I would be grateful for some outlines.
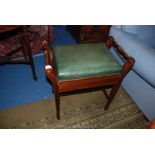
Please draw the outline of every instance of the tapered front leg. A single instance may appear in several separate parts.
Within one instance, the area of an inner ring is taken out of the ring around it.
[[[60,97],[59,93],[55,92],[55,98],[56,112],[56,116],[59,121],[60,118]]]

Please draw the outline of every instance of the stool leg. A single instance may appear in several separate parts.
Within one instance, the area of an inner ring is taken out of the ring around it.
[[[104,108],[106,110],[108,110],[112,101],[116,94],[119,88],[120,84],[118,83],[117,85],[113,86],[111,91],[107,102]]]
[[[56,111],[56,116],[59,121],[60,118],[60,97],[59,93],[56,93],[55,91],[55,97]]]

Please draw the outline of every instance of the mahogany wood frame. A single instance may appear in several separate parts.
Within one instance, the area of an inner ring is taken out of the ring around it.
[[[125,62],[123,65],[121,73],[111,74],[106,75],[98,77],[84,78],[68,80],[58,80],[57,72],[56,69],[53,55],[51,52],[51,50],[48,45],[46,41],[43,42],[43,46],[45,58],[46,65],[45,66],[45,73],[49,80],[52,82],[55,94],[56,114],[57,119],[60,119],[60,96],[61,96],[67,93],[83,91],[83,90],[102,89],[107,99],[107,102],[104,108],[105,108],[106,111],[109,107],[117,91],[120,86],[121,82],[126,75],[131,69],[134,64],[135,60],[126,53],[115,41],[113,37],[109,37],[105,44],[106,44],[107,47],[110,48],[112,47],[116,49],[119,54],[124,58]],[[109,95],[105,90],[105,88],[111,88],[111,91]]]

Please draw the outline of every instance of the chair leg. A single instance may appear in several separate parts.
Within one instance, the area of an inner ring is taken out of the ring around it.
[[[32,75],[33,73],[33,79],[36,80],[37,80],[37,78],[34,65],[32,54],[32,52],[29,39],[27,35],[25,34],[27,33],[24,33],[23,36],[22,40],[23,38],[22,42],[23,40],[24,49],[28,56],[29,61],[28,59],[30,66],[31,64]],[[23,28],[24,32],[26,32],[26,27],[24,26]]]
[[[114,98],[116,94],[118,89],[119,89],[120,83],[118,83],[118,84],[113,86],[109,96],[108,99],[108,100],[104,108],[106,110],[108,110],[112,101]]]
[[[56,111],[56,116],[59,121],[60,118],[60,97],[59,93],[55,92],[55,97]]]
[[[24,43],[23,50],[23,54],[26,61],[28,61],[27,54],[27,50],[25,46],[25,45]]]
[[[36,74],[33,60],[32,55],[33,54],[29,54],[29,57],[28,55],[30,63],[33,76],[33,79],[36,80],[37,80],[37,78]]]
[[[24,50],[26,50],[25,53],[26,51],[28,56],[29,62],[29,63],[31,66],[32,73],[33,75],[33,79],[36,80],[37,80],[37,78],[34,65],[32,54],[31,48],[29,44],[25,39],[24,41]]]

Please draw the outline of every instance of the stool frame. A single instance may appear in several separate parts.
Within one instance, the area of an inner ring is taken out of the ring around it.
[[[43,43],[43,46],[45,58],[45,64],[46,62],[45,69],[45,73],[47,77],[50,81],[52,83],[55,95],[56,113],[57,120],[58,119],[60,119],[60,96],[67,95],[73,93],[79,93],[85,91],[92,91],[96,90],[101,89],[105,95],[107,99],[107,102],[104,108],[106,110],[108,110],[111,103],[116,94],[116,93],[119,88],[122,81],[126,75],[131,69],[133,66],[135,62],[134,58],[130,57],[116,42],[113,37],[110,36],[106,42],[105,43],[106,47],[109,49],[112,47],[122,56],[125,61],[122,67],[122,72],[120,73],[114,73],[96,77],[84,78],[65,80],[58,80],[58,76],[55,63],[53,53],[52,55],[52,51],[45,40]],[[109,95],[106,90],[104,90],[108,88],[112,88],[111,89]]]

